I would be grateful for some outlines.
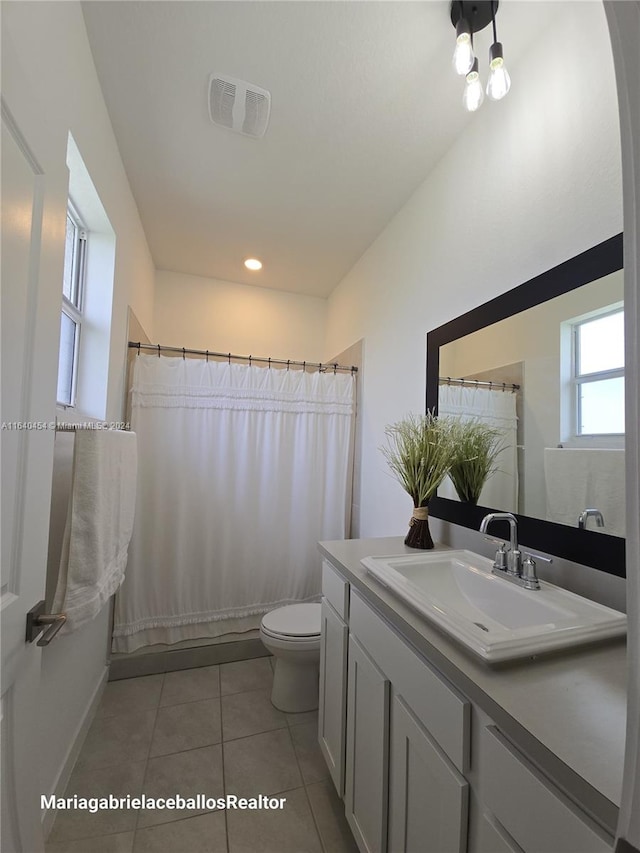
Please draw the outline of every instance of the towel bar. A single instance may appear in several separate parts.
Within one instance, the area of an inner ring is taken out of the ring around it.
[[[45,602],[43,599],[27,613],[26,638],[26,642],[31,643],[42,633],[37,643],[38,646],[47,646],[56,635],[66,622],[67,618],[65,614],[44,614]]]

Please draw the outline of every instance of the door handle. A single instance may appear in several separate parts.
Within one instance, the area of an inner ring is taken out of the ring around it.
[[[45,614],[45,601],[43,600],[37,603],[27,614],[26,625],[26,642],[31,643],[42,633],[37,643],[38,646],[47,646],[57,634],[66,622],[67,619],[66,614]]]

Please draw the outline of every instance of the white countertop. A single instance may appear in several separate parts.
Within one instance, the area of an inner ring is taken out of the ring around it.
[[[614,832],[621,798],[626,722],[627,677],[624,639],[498,665],[490,666],[476,658],[404,604],[371,576],[359,562],[363,557],[417,553],[405,546],[401,537],[332,541],[320,542],[320,550],[353,585],[416,649],[432,659],[434,664],[501,726],[555,781]]]

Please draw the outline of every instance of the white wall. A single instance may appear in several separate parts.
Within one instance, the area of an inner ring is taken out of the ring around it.
[[[147,329],[152,330],[154,271],[145,238],[114,137],[93,64],[79,3],[69,2],[2,4],[3,74],[3,96],[19,123],[33,124],[32,116],[37,109],[44,131],[38,133],[37,148],[44,158],[65,168],[68,136],[71,131],[116,236],[116,256],[106,415],[107,420],[119,420],[122,411],[127,309],[129,303]],[[40,706],[42,713],[38,751],[42,793],[50,793],[59,782],[70,750],[105,675],[108,640],[108,614],[106,609],[94,622],[43,650]],[[46,225],[54,229],[60,244],[60,288],[57,294],[41,294],[45,319],[39,335],[50,342],[52,364],[56,365],[60,322],[65,209],[66,201],[61,196],[58,221]],[[42,394],[48,398],[49,420],[55,417],[55,386],[51,368],[52,388]],[[51,492],[50,468],[43,470],[42,489]],[[53,435],[49,449],[53,459]]]
[[[317,362],[322,360],[327,303],[325,299],[166,271],[157,271],[154,325],[154,343],[239,354]]]
[[[553,27],[515,64],[510,62],[513,84],[508,98],[498,103],[486,102],[454,145],[329,298],[327,352],[336,352],[364,337],[363,446],[360,532],[362,536],[397,535],[406,532],[411,501],[389,475],[379,450],[385,425],[412,411],[425,411],[425,332],[548,269],[622,230],[621,166],[617,103],[610,42],[601,4],[581,4],[580,28],[575,28],[574,4],[568,2]]]

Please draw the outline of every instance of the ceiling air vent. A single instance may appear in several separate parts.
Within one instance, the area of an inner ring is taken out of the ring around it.
[[[209,84],[209,111],[212,122],[248,136],[261,137],[265,134],[269,122],[271,97],[269,92],[257,86],[235,78],[212,73]]]

